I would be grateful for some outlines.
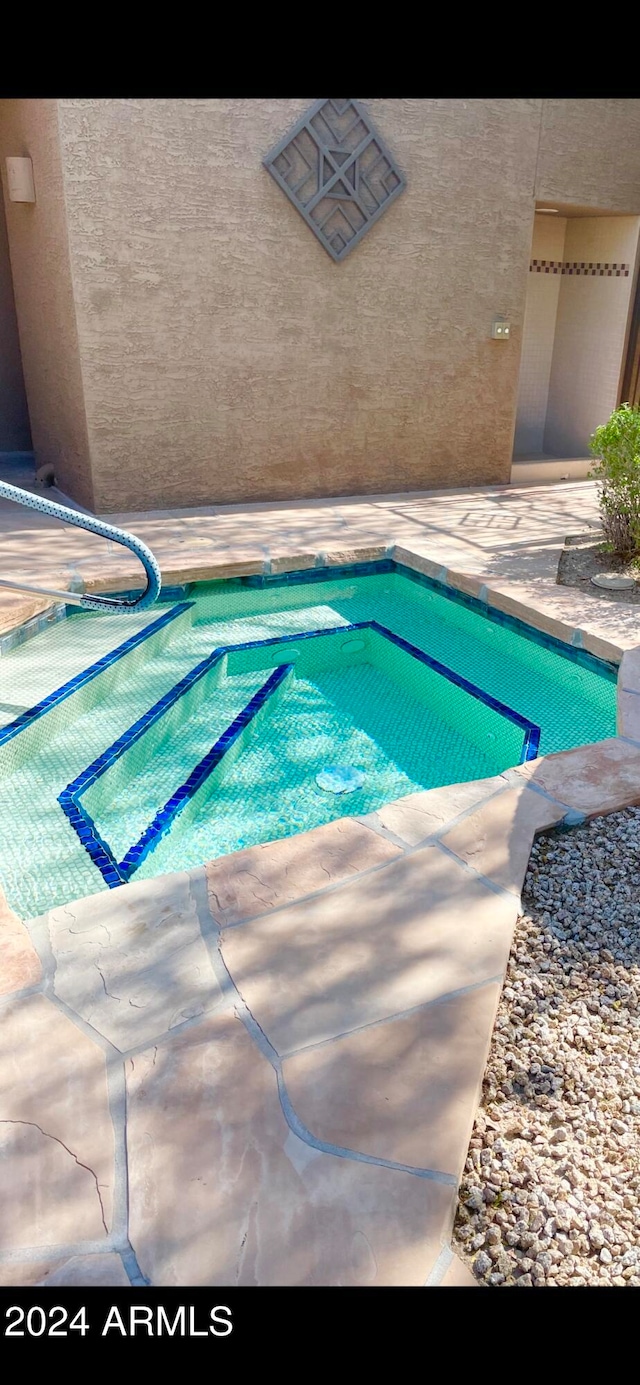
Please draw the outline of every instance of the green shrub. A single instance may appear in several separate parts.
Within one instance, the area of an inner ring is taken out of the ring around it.
[[[640,409],[625,403],[613,412],[607,422],[596,429],[590,440],[590,448],[599,461],[589,474],[598,482],[600,494],[599,502],[604,536],[614,555],[621,559],[627,559],[640,553]]]

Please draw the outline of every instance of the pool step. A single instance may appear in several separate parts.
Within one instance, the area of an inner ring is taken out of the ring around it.
[[[160,616],[167,613],[168,606],[158,606],[146,612],[126,615],[78,613],[46,626],[26,643],[0,655],[0,703],[16,704],[29,708],[41,702],[58,688],[81,674],[89,667],[112,653],[124,643],[156,625]]]
[[[0,728],[8,725],[29,710],[28,705],[18,704],[6,702],[0,702]]]
[[[149,663],[167,650],[191,625],[193,603],[180,603],[140,626],[132,634],[111,647],[94,662],[86,665],[43,698],[0,726],[0,778],[12,773],[92,708],[106,703],[116,695],[121,698],[124,690],[135,700],[137,683],[144,682],[144,672]],[[127,631],[128,621],[120,618],[119,630],[123,633]],[[159,676],[163,665],[159,660]]]
[[[205,782],[223,774],[243,748],[267,702],[293,672],[290,663],[273,668],[266,679],[264,670],[251,670],[229,677],[227,654],[214,650],[71,782],[59,796],[59,802],[90,855],[110,886],[129,879],[133,872]]]

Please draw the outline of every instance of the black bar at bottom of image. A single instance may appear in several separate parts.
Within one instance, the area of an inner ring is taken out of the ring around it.
[[[467,1334],[476,1325],[484,1331],[494,1317],[503,1334],[513,1317],[520,1333],[530,1319],[532,1326],[542,1310],[547,1328],[555,1321],[565,1330],[573,1314],[582,1316],[595,1291],[583,1288],[517,1293],[517,1304],[499,1292],[478,1292],[473,1288],[306,1288],[237,1287],[231,1288],[140,1288],[132,1289],[86,1288],[0,1288],[0,1352],[5,1359],[8,1346],[27,1352],[35,1342],[46,1343],[51,1360],[56,1343],[75,1341],[82,1344],[118,1341],[151,1350],[154,1343],[199,1344],[219,1359],[229,1360],[229,1352],[249,1357],[261,1343],[266,1348],[306,1333],[309,1351],[341,1341],[358,1347],[401,1341],[423,1349],[434,1334],[449,1333],[462,1316]],[[597,1292],[597,1313],[623,1320],[636,1315],[638,1300],[634,1292],[612,1287]]]

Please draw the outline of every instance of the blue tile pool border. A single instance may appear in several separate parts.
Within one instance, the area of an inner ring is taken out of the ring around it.
[[[219,580],[236,589],[295,585],[344,580],[357,577],[396,573],[444,598],[465,606],[484,618],[512,630],[530,641],[555,652],[569,661],[582,666],[612,681],[617,681],[618,667],[615,663],[601,659],[585,650],[565,643],[556,637],[538,630],[525,622],[443,582],[430,577],[390,558],[361,563],[301,570],[278,574],[258,574]],[[20,715],[13,721],[0,729],[0,747],[54,707],[158,630],[195,604],[192,599],[172,607],[155,621]],[[189,584],[189,591],[195,592],[207,583]],[[77,618],[79,613],[69,607],[69,613]],[[168,600],[170,591],[182,589],[164,588]]]
[[[122,746],[123,737],[109,749],[114,752],[105,764],[106,756],[100,756],[59,795],[58,801],[89,855],[111,889],[128,881],[144,859],[168,830],[179,813],[210,775],[242,733],[292,670],[293,664],[284,664],[276,667],[256,693],[194,768],[188,778],[171,796],[158,812],[133,846],[128,849],[122,861],[118,862],[81,801],[81,793],[95,782],[158,717],[140,718],[146,723],[140,730],[140,722],[130,729],[133,733]],[[207,660],[208,668],[200,671],[199,678],[220,660],[226,651],[218,650]],[[190,679],[189,688],[197,680]],[[188,689],[183,688],[180,697]]]
[[[89,855],[110,888],[126,883],[169,828],[178,814],[222,759],[227,751],[292,669],[293,663],[279,664],[263,685],[156,815],[137,841],[119,863],[82,802],[82,794],[92,785],[183,696],[227,655],[252,649],[294,645],[306,640],[372,630],[522,729],[524,733],[519,763],[536,758],[540,740],[541,728],[375,620],[370,620],[216,647],[70,783],[59,795],[58,801]]]
[[[186,780],[163,806],[135,844],[127,852],[120,865],[123,875],[128,879],[171,826],[176,816],[203,784],[239,737],[293,669],[293,664],[282,664],[275,668],[261,687],[193,770]]]
[[[126,655],[190,608],[195,603],[188,601],[173,607],[120,645],[115,648],[76,675],[0,730],[0,746],[10,740],[73,694]]]
[[[557,637],[539,630],[525,621],[451,585],[412,568],[392,558],[384,558],[356,564],[331,566],[274,574],[257,574],[222,580],[237,588],[257,588],[309,584],[396,573],[448,600],[464,606],[480,616],[506,628],[540,646],[552,650],[568,660],[616,681],[618,674],[618,665],[612,661],[604,660],[577,646],[568,644]]]
[[[540,727],[467,680],[461,675],[452,670],[376,621],[367,622],[370,628],[382,634],[388,640],[456,685],[515,724],[524,731],[524,735],[519,764],[537,758],[541,735]]]

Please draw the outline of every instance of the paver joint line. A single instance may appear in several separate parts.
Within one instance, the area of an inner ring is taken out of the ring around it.
[[[340,1158],[385,1168],[457,1188],[457,1175],[437,1170],[422,1168],[370,1155],[323,1141],[311,1133],[297,1115],[291,1103],[281,1071],[276,1070],[281,1106],[288,1124],[293,1133],[311,1147],[315,1148],[320,1152]]]
[[[363,1023],[324,1039],[286,1051],[282,1056],[282,1062],[297,1055],[323,1049],[347,1037],[391,1023],[397,1020],[402,1020],[450,1001],[492,985],[501,984],[503,980],[503,972],[442,994],[431,999],[402,1011],[392,1013],[381,1018]]]
[[[495,894],[506,896],[517,903],[520,897],[520,891],[511,890],[499,884],[475,869],[471,864],[460,857],[441,841],[437,839],[434,843],[435,847],[476,878]]]
[[[42,980],[30,986],[16,991],[9,992],[0,997],[0,1009],[4,1008],[12,1003],[28,998],[33,995],[40,994],[45,990],[45,984]]]
[[[0,1265],[9,1265],[22,1262],[35,1263],[39,1261],[62,1260],[81,1255],[101,1255],[107,1252],[121,1253],[120,1245],[111,1234],[100,1242],[92,1241],[61,1243],[51,1246],[22,1246],[0,1250]]]
[[[132,1287],[145,1287],[150,1285],[149,1279],[145,1277],[140,1269],[136,1255],[128,1239],[126,1243],[119,1251],[125,1271],[129,1278]]]
[[[407,847],[407,843],[399,836],[390,829],[386,828],[378,819],[378,814],[375,810],[368,814],[355,816],[354,820],[375,833],[375,834],[397,846],[402,853],[406,853]]]
[[[286,900],[278,904],[278,912],[296,908],[307,902],[333,893],[345,887],[346,883],[351,884],[377,873],[390,865],[391,861],[385,860],[355,873],[344,879],[332,882],[326,886],[322,886],[304,896],[291,900]],[[264,918],[264,912],[257,914],[249,915],[231,923],[220,923],[212,915],[215,926],[220,928],[221,932],[225,933]],[[409,855],[411,850],[405,847],[403,855]]]
[[[407,842],[380,821],[379,814],[387,808],[406,803],[407,798],[416,798],[416,794],[408,795],[401,799],[393,800],[378,810],[354,819],[397,846],[407,855],[435,842],[449,831],[505,790],[501,787],[484,797],[474,802],[413,845]],[[426,797],[430,792],[438,793],[438,789],[422,791]]]
[[[451,1186],[457,1186],[457,1176],[440,1170],[422,1169],[362,1153],[319,1140],[307,1128],[297,1115],[288,1095],[280,1056],[248,1006],[228,968],[220,948],[221,936],[218,945],[219,958],[237,998],[237,1003],[234,1011],[239,1021],[243,1023],[250,1037],[269,1062],[276,1076],[279,1099],[283,1114],[291,1131],[306,1144],[322,1153],[349,1160],[382,1167]]]
[[[497,789],[442,824],[414,845],[410,845],[388,829],[379,830],[373,822],[357,816],[352,819],[398,847],[403,856],[409,857],[429,846],[438,845],[441,837],[445,836],[451,829],[478,811],[482,807],[506,791],[506,786]],[[283,901],[277,905],[278,911],[287,910],[340,890],[347,884],[351,884],[388,868],[392,861],[382,861],[354,873],[345,880],[334,881],[295,899]],[[225,932],[242,927],[265,917],[263,912],[245,916],[232,922],[219,923],[213,915],[215,925]],[[495,892],[513,894],[485,878],[480,876]],[[478,875],[473,868],[443,847],[446,852],[467,869]],[[532,786],[519,777],[516,787],[521,787],[524,781],[527,788]],[[540,790],[544,797],[556,803],[544,790]],[[392,802],[402,804],[403,798]],[[364,815],[373,818],[378,814]],[[394,806],[389,804],[384,807]]]
[[[114,1061],[120,1060],[123,1056],[121,1051],[112,1043],[110,1039],[88,1021],[56,994],[52,987],[52,983],[47,982],[43,987],[43,991],[48,1001],[52,1004],[74,1024],[77,1029],[93,1041],[102,1051],[107,1059]]]
[[[527,789],[539,795],[551,803],[563,808],[568,809],[569,805],[556,798],[543,787],[532,780],[528,780],[522,775],[518,774],[518,780],[510,781],[514,786],[519,787],[524,783]]]
[[[454,1257],[453,1252],[449,1246],[445,1244],[442,1248],[425,1282],[425,1287],[434,1287],[440,1284],[453,1260]]]

